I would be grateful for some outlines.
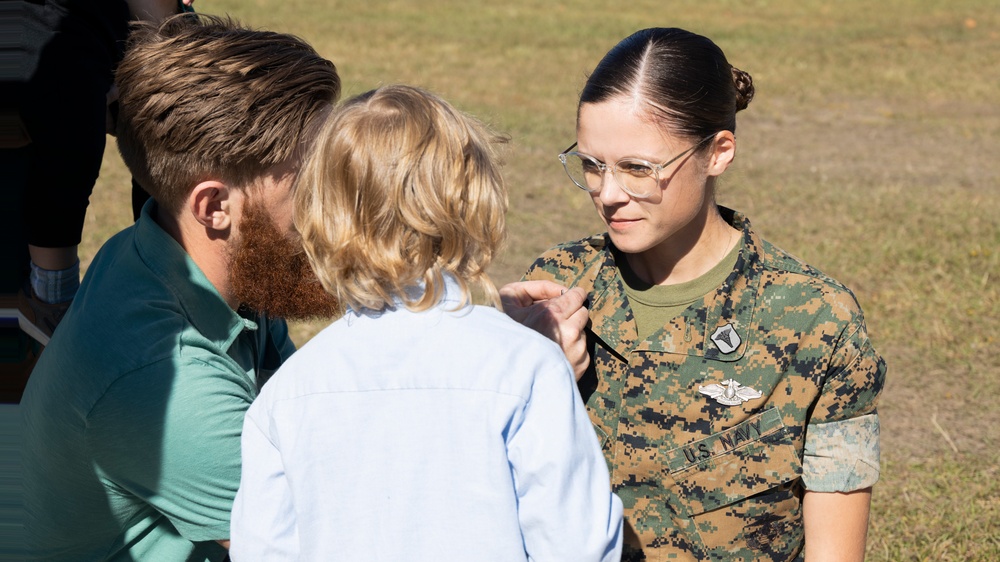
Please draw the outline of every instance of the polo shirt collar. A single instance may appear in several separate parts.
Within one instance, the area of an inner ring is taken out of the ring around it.
[[[136,222],[134,240],[137,253],[146,266],[159,277],[162,283],[168,287],[175,296],[187,319],[202,335],[223,349],[228,349],[243,330],[256,330],[258,326],[256,322],[241,316],[232,309],[194,261],[178,242],[157,224],[153,217],[156,206],[155,200],[150,199],[143,207],[139,218]]]

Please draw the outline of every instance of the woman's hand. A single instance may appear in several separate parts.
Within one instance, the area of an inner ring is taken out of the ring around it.
[[[541,280],[510,283],[502,287],[499,292],[505,313],[518,322],[539,332],[560,345],[574,371],[577,381],[582,376],[589,364],[589,355],[587,350],[585,329],[589,320],[588,311],[583,305],[586,299],[586,292],[580,288],[568,289],[554,282]]]

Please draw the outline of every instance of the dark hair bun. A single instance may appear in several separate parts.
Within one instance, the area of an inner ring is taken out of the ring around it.
[[[731,67],[735,87],[737,92],[736,99],[736,112],[745,109],[753,99],[755,91],[752,78],[749,74],[735,67]]]

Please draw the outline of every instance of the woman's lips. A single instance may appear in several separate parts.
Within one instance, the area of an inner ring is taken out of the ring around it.
[[[618,230],[625,229],[639,222],[640,219],[614,218],[606,217],[606,222],[609,227],[610,228]]]

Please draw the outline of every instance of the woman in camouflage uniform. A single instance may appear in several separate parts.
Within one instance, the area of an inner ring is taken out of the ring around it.
[[[584,334],[589,363],[579,383],[609,465],[613,486],[625,504],[627,543],[624,560],[798,560],[863,559],[871,490],[879,475],[878,419],[875,406],[884,382],[885,364],[869,342],[860,306],[846,287],[760,238],[744,215],[715,205],[715,179],[729,167],[736,153],[735,114],[746,107],[755,92],[750,75],[730,66],[721,50],[708,39],[679,29],[646,29],[623,40],[597,66],[582,92],[578,113],[577,142],[559,156],[575,186],[588,192],[608,232],[558,246],[538,258],[525,278],[547,280],[586,291],[589,320]],[[523,282],[503,289],[510,304],[512,292],[530,292]]]

